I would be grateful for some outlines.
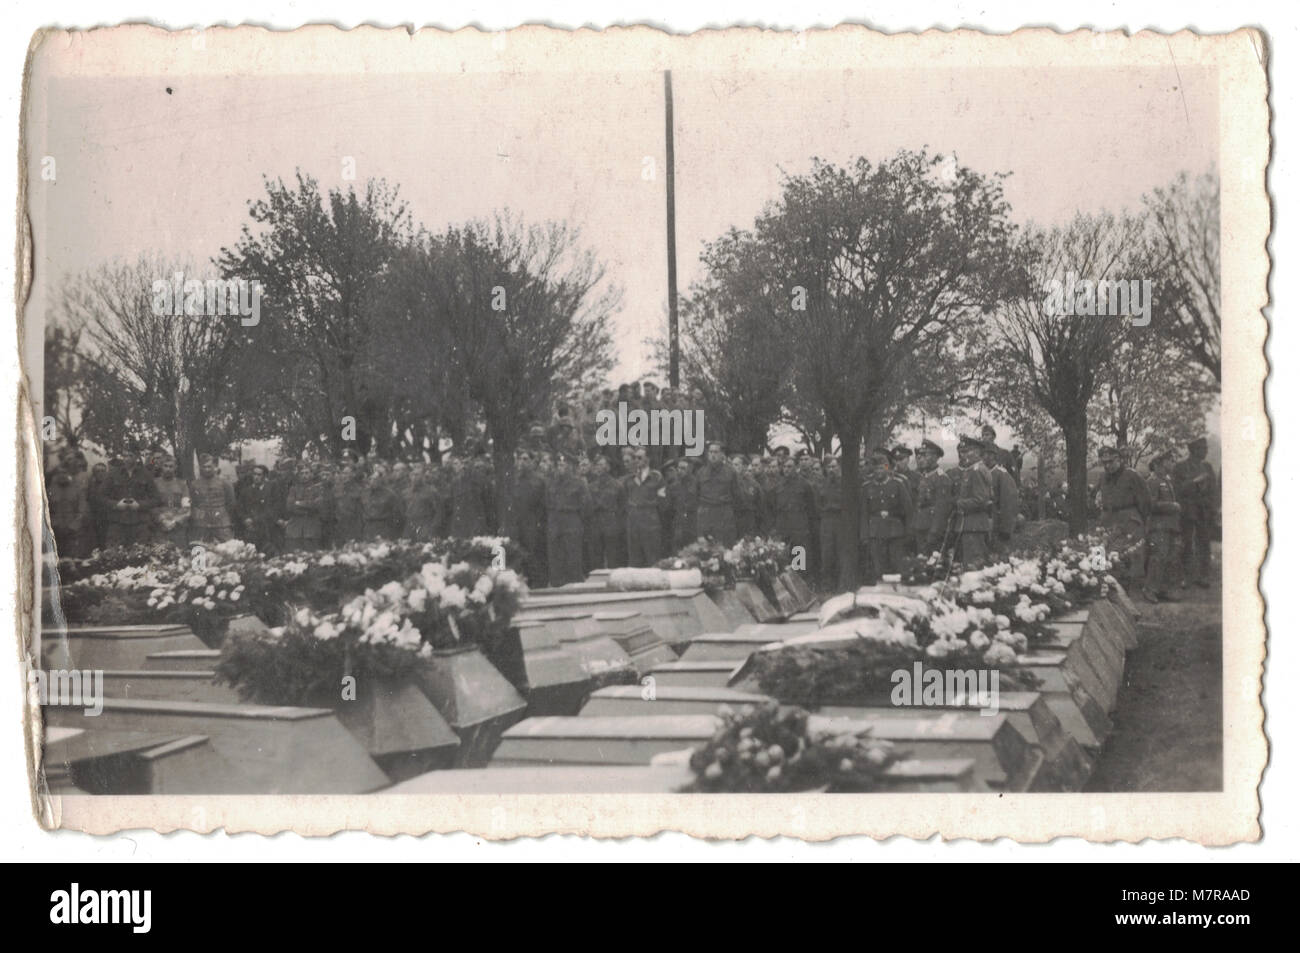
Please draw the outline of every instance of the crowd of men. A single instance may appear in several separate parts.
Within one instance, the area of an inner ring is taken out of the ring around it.
[[[704,536],[728,547],[742,537],[761,535],[802,547],[804,567],[827,586],[837,585],[844,520],[840,460],[781,447],[766,455],[726,454],[720,441],[709,441],[703,460],[674,448],[589,445],[571,414],[561,405],[550,428],[534,423],[515,455],[509,498],[498,500],[492,459],[481,446],[446,456],[441,463],[362,459],[348,449],[338,461],[281,459],[272,467],[241,461],[233,481],[219,475],[217,459],[202,455],[195,478],[182,480],[173,459],[163,454],[126,453],[88,469],[84,455],[66,449],[46,480],[51,524],[60,555],[82,556],[97,548],[166,540],[178,545],[241,538],[267,553],[321,549],[363,539],[465,537],[504,533],[521,545],[530,584],[555,586],[583,579],[591,569],[650,565]],[[956,467],[942,469],[943,448],[928,439],[916,447],[878,447],[860,457],[858,541],[864,581],[902,571],[911,556],[944,552],[970,566],[1010,550],[1020,511],[1019,454],[998,447],[994,429],[986,426],[979,437],[961,437]],[[1175,581],[1209,585],[1209,538],[1218,501],[1218,484],[1202,439],[1189,445],[1189,458],[1171,467],[1168,453],[1152,460],[1146,481],[1126,466],[1118,450],[1102,448],[1103,476],[1096,489],[1103,525],[1129,536],[1146,568],[1139,580],[1149,600],[1168,598]]]

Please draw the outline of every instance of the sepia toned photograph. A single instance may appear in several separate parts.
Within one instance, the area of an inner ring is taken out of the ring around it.
[[[676,37],[654,30],[462,32],[132,28],[36,37],[23,116],[25,296],[20,320],[29,430],[25,522],[31,600],[24,636],[33,800],[45,826],[410,831],[655,833],[917,836],[1255,839],[1265,745],[1259,693],[1265,639],[1257,573],[1268,544],[1262,470],[1271,430],[1262,402],[1269,137],[1258,33],[883,36],[861,27],[794,33],[740,30]]]

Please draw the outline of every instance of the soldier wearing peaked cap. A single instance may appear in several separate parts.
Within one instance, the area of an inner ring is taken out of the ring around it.
[[[952,506],[950,518],[958,561],[968,566],[980,563],[987,555],[987,536],[992,528],[992,486],[988,473],[979,463],[984,444],[981,439],[963,435],[958,444],[959,464],[952,474]]]
[[[909,489],[915,499],[919,489],[920,479],[920,473],[916,470],[911,468],[910,461],[913,455],[912,449],[902,444],[893,448],[891,452],[891,460],[893,472],[907,480],[909,484]]]
[[[892,458],[888,449],[882,446],[873,450],[871,458],[871,471],[863,486],[860,519],[861,537],[866,543],[871,565],[869,579],[876,582],[881,575],[899,572],[906,553],[908,530],[913,521],[913,504],[908,481],[890,472],[889,465]]]
[[[942,548],[952,506],[953,482],[939,467],[939,462],[943,455],[942,447],[930,440],[924,439],[916,451],[917,467],[919,477],[915,509],[912,529],[917,553],[927,555]]]
[[[993,525],[990,535],[990,549],[997,554],[1005,554],[1009,551],[1020,506],[1019,489],[1014,479],[1002,464],[1004,451],[994,443],[985,440],[981,453],[984,466],[989,475],[992,492],[992,511]]]

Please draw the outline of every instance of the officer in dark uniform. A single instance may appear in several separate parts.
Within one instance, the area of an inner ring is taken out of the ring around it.
[[[874,449],[871,456],[871,469],[862,491],[860,519],[860,538],[864,541],[870,566],[868,579],[872,582],[878,581],[882,575],[900,572],[906,555],[908,530],[913,518],[913,504],[908,479],[890,472],[891,452],[882,446]]]
[[[1176,488],[1181,509],[1182,562],[1184,579],[1203,588],[1210,587],[1210,545],[1220,499],[1219,481],[1212,466],[1206,459],[1208,447],[1206,438],[1200,437],[1188,443],[1189,456],[1175,465],[1171,475]]]
[[[918,555],[927,556],[943,547],[953,500],[953,487],[951,478],[940,469],[939,462],[943,455],[943,450],[938,444],[925,438],[916,450],[918,480],[916,502],[912,527],[915,548]]]

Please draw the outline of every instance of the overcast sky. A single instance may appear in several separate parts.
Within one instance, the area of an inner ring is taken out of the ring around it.
[[[417,220],[433,230],[508,206],[530,221],[562,217],[578,227],[626,295],[616,322],[620,379],[647,371],[642,339],[659,331],[666,318],[663,80],[659,72],[625,74],[431,74],[334,78],[52,79],[30,115],[31,174],[39,180],[42,157],[55,157],[58,179],[32,193],[38,274],[49,278],[148,252],[203,262],[236,239],[264,175],[289,179],[298,167],[330,187],[342,185],[343,158],[354,158],[358,183],[375,176],[399,185]],[[878,160],[906,147],[948,152],[981,172],[1011,172],[1005,191],[1017,220],[1056,224],[1080,210],[1136,208],[1143,193],[1183,171],[1202,172],[1217,161],[1217,88],[1213,73],[1168,69],[798,71],[755,73],[674,73],[679,287],[684,292],[697,274],[700,246],[732,226],[748,226],[765,202],[777,196],[781,171],[804,172],[813,154],[842,163],[859,154]],[[643,177],[647,156],[656,164],[652,182]]]

